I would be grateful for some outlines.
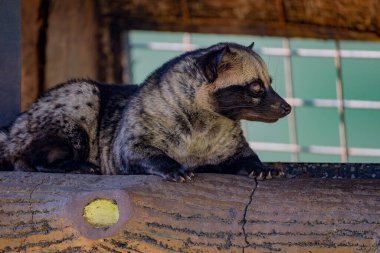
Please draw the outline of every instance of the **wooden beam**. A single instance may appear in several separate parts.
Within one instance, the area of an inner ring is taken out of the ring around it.
[[[327,39],[380,40],[380,26],[379,22],[380,10],[380,2],[376,0],[364,0],[359,2],[354,0],[335,1],[323,0],[277,0],[273,1],[259,0],[253,1],[249,0],[235,1],[224,0],[204,1],[180,1],[164,0],[153,2],[149,0],[116,0],[112,1],[98,0],[102,6],[100,10],[101,15],[105,17],[118,17],[123,29],[132,29],[191,32],[233,34],[244,34],[270,36],[301,37]]]
[[[347,28],[332,27],[300,23],[301,24],[286,23],[285,28],[282,30],[277,22],[241,22],[234,20],[230,20],[227,26],[225,19],[209,19],[206,21],[201,19],[193,18],[191,24],[183,25],[176,19],[169,19],[164,21],[156,20],[144,19],[140,17],[129,17],[131,19],[123,20],[123,28],[127,30],[146,30],[169,31],[182,32],[205,33],[228,34],[242,34],[260,36],[270,36],[291,37],[306,38],[329,39],[361,40],[376,41],[380,41],[380,36],[377,32],[371,31],[358,31]]]
[[[251,179],[241,176],[210,174],[197,174],[192,182],[184,183],[165,182],[154,176],[105,176],[11,172],[0,172],[0,252],[191,252],[288,252],[309,253],[378,252],[380,244],[380,211],[380,186],[378,180],[322,179],[278,179],[256,183]],[[100,213],[113,215],[109,219],[98,221],[102,216],[91,211],[102,207],[103,203],[107,203]],[[101,224],[115,224],[108,227]]]
[[[49,1],[45,0],[24,0],[22,3],[22,20],[22,62],[21,97],[21,111],[27,110],[31,104],[35,101],[43,90],[45,61],[45,56],[46,36]]]

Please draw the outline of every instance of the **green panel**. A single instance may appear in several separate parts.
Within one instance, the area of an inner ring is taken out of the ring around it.
[[[332,146],[340,146],[339,133],[339,127],[338,129],[339,121],[338,114],[336,108],[322,108],[303,107],[299,108],[296,108],[296,123],[298,134],[298,142],[303,146],[315,145]]]
[[[307,99],[319,98],[330,99],[336,99],[336,90],[335,86],[336,82],[336,71],[334,58],[298,57],[296,56],[292,58],[293,82],[295,97]],[[334,42],[330,41],[306,40],[293,39],[289,42],[292,49],[304,48],[313,49],[335,49]]]
[[[370,157],[356,156],[352,156],[354,157],[349,157],[349,162],[354,163],[380,163],[380,157]]]
[[[301,153],[300,152],[299,157],[300,162],[326,162],[326,163],[330,162],[332,163],[341,162],[340,156],[336,155],[329,155],[315,154],[305,153]]]
[[[136,48],[132,50],[131,55],[132,68],[133,78],[133,82],[138,84],[143,82],[149,74],[158,68],[162,65],[167,61],[181,54],[181,52],[165,51],[155,51],[147,49]]]
[[[291,162],[291,154],[287,152],[278,152],[260,151],[255,151],[263,163],[264,162]]]
[[[345,99],[360,100],[367,100],[380,101],[380,77],[379,73],[380,67],[380,59],[354,59],[342,58],[342,68],[344,91]],[[349,147],[368,148],[380,148],[380,110],[346,109],[345,117],[346,116],[347,139]],[[380,50],[380,43],[367,42],[341,41],[341,49],[350,50]],[[380,162],[380,157],[364,157],[357,156],[348,158],[350,162]]]
[[[336,99],[336,72],[335,61],[333,58],[299,57],[296,56],[291,59],[292,63],[294,96],[298,98],[309,99]],[[295,107],[298,143],[302,146],[318,145],[325,146],[340,146],[339,133],[339,121],[337,109],[331,108]],[[291,48],[296,49],[300,48],[313,49],[335,49],[335,45],[334,41],[305,40],[293,39],[291,42]],[[307,153],[300,153],[299,158],[301,162],[340,162],[340,156],[334,155],[311,154]]]
[[[346,113],[345,115],[346,119],[346,123],[348,145],[351,147],[360,147],[375,148],[380,149],[380,110],[372,110],[346,109]]]
[[[248,141],[253,142],[262,142],[285,143],[289,143],[288,126],[288,119],[281,119],[275,123],[251,122],[247,122],[247,137]],[[279,161],[290,161],[291,157],[288,153],[276,152],[271,152],[261,151],[257,153],[263,161],[270,161],[274,162]]]
[[[182,41],[183,33],[175,32],[165,32],[145,31],[130,31],[129,34],[129,40],[130,44],[142,43],[157,42],[165,42],[178,43],[182,43]]]
[[[247,122],[247,133],[249,141],[266,142],[289,143],[288,128],[288,121],[285,117],[285,119],[281,119],[275,123],[253,122]]]
[[[128,36],[130,45],[132,47],[131,54],[131,58],[133,78],[133,83],[141,83],[145,80],[148,75],[167,61],[182,53],[183,52],[167,51],[157,51],[148,49],[140,48],[134,48],[134,45],[139,44],[143,44],[151,42],[159,42],[178,43],[182,43],[182,37],[183,33],[165,32],[139,31],[131,31]]]
[[[334,59],[324,58],[294,57],[292,57],[293,80],[294,92],[294,96],[299,98],[310,99],[320,98],[327,99],[336,99],[336,73]]]
[[[380,98],[380,77],[379,73],[380,69],[380,59],[352,59],[342,58],[342,71],[343,79],[344,95],[345,99],[364,100],[373,100],[378,101]]]
[[[336,72],[334,59],[330,58],[296,57],[292,57],[293,83],[295,97],[306,99],[314,99],[318,98],[325,99],[336,99]],[[295,108],[298,143],[302,146],[319,145],[328,146],[340,146],[338,123],[339,125],[337,110],[334,108],[323,108],[302,107]],[[292,39],[290,44],[293,49],[303,48],[312,49],[335,49],[335,45],[333,41],[308,40]],[[299,158],[301,162],[339,162],[341,157],[333,155],[325,155],[304,153],[300,153]]]

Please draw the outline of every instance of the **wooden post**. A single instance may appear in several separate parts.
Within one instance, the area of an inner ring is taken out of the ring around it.
[[[28,109],[31,104],[35,101],[43,90],[44,79],[45,59],[46,33],[48,24],[49,0],[24,0],[21,7],[22,11],[22,64],[21,101],[21,110],[24,111]]]
[[[51,88],[60,83],[73,78],[88,78],[107,83],[121,83],[123,74],[122,61],[121,29],[117,18],[101,16],[98,1],[88,0],[28,0],[22,2],[22,51],[23,55],[22,68],[22,111],[26,110],[44,90]]]
[[[91,0],[65,1],[57,0],[49,0],[49,10],[48,25],[46,33],[47,40],[46,49],[46,60],[44,78],[45,78],[44,89],[52,88],[59,83],[64,82],[71,78],[91,78],[96,80],[98,76],[98,59],[97,22],[95,12],[95,1]]]
[[[1,172],[0,177],[0,252],[195,252],[266,252],[329,253],[380,252],[380,186],[378,180],[362,179],[278,179],[256,183],[251,179],[241,176],[210,174],[197,174],[192,182],[184,183],[165,182],[154,176],[105,176],[11,172]]]

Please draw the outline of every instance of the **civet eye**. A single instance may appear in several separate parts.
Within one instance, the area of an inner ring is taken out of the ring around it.
[[[263,85],[259,82],[254,82],[250,84],[250,91],[254,93],[255,95],[259,95],[263,93],[264,93]]]

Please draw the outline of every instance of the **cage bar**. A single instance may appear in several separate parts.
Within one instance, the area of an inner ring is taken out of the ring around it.
[[[284,57],[285,86],[287,99],[288,98],[292,99],[294,96],[293,90],[292,69],[291,56],[290,54]],[[296,115],[294,109],[293,112],[288,116],[289,136],[290,142],[293,146],[298,144],[297,136],[296,121]],[[299,160],[299,153],[296,151],[291,153],[291,161],[294,162],[298,162]],[[290,51],[290,43],[288,38],[284,38],[283,41],[283,47],[288,50]]]
[[[341,147],[326,146],[320,145],[303,146],[284,143],[260,142],[249,142],[250,147],[257,151],[263,151],[286,152],[301,152],[317,154],[341,155],[342,151]],[[359,156],[376,157],[380,157],[380,149],[370,148],[359,148],[353,147],[347,149],[349,156]]]
[[[335,40],[336,50],[336,55],[335,59],[336,73],[337,74],[336,79],[336,88],[338,104],[339,126],[339,132],[341,148],[341,161],[343,162],[347,162],[348,160],[347,137],[346,131],[345,114],[345,109],[343,101],[344,101],[343,83],[342,78],[342,67],[340,53],[340,45],[339,41]]]

